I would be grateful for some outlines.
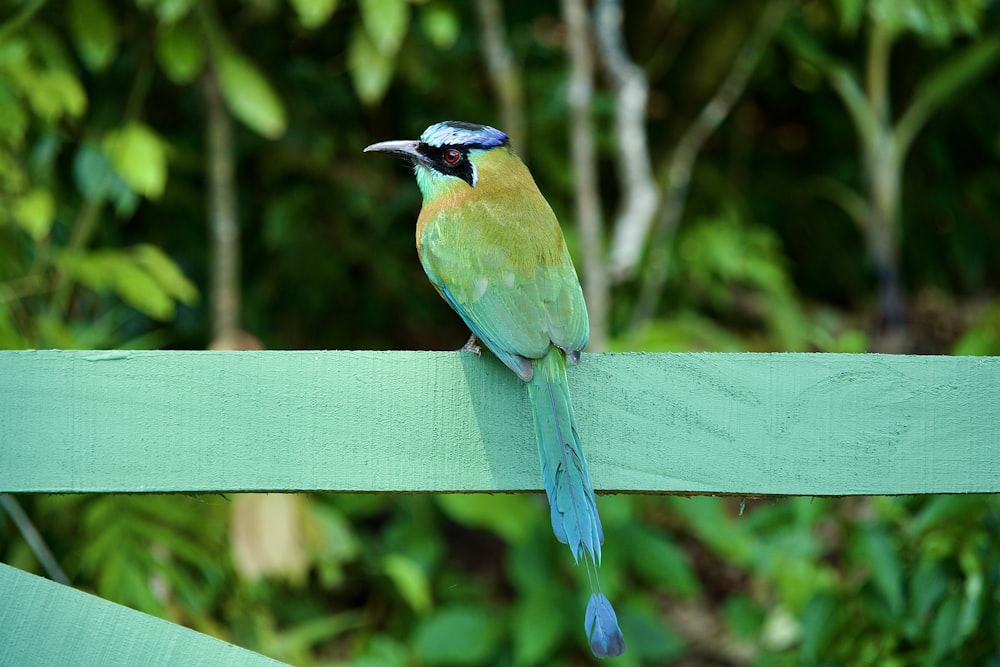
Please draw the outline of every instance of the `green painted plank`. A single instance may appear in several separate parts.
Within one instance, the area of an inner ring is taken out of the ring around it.
[[[284,664],[214,638],[5,565],[0,565],[0,664],[22,667],[69,665],[84,667],[185,666],[276,667]]]
[[[413,352],[0,352],[0,492],[114,492],[274,490],[389,491],[488,491],[537,490],[541,485],[525,391],[520,381],[489,355]],[[596,487],[606,491],[831,495],[1000,491],[1000,358],[803,354],[636,354],[592,354],[570,372],[579,425]]]

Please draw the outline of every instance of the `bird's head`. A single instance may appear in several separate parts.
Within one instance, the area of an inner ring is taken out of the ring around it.
[[[375,143],[365,148],[365,152],[382,152],[402,157],[414,165],[420,186],[425,195],[434,190],[462,181],[470,187],[475,188],[479,181],[479,166],[485,154],[501,147],[509,155],[509,140],[505,133],[492,127],[457,121],[444,121],[430,126],[421,134],[419,140],[398,140]]]

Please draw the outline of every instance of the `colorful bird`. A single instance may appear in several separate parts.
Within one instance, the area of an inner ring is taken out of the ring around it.
[[[583,292],[557,220],[526,167],[511,149],[507,135],[492,127],[448,120],[429,126],[417,140],[387,141],[369,145],[364,151],[398,155],[413,164],[424,202],[416,226],[416,248],[425,272],[441,296],[461,317],[473,335],[466,347],[478,352],[477,338],[527,384],[554,535],[569,546],[576,562],[583,558],[592,592],[584,624],[594,654],[602,658],[621,654],[626,649],[614,609],[600,588],[598,577],[603,532],[571,402],[567,379],[567,360],[577,364],[590,334]]]

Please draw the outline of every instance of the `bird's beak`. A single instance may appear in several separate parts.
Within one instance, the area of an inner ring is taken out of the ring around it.
[[[418,150],[419,142],[411,140],[395,140],[391,141],[384,141],[367,146],[363,152],[383,152],[401,157],[413,163],[419,163],[425,160],[424,156],[420,154]]]

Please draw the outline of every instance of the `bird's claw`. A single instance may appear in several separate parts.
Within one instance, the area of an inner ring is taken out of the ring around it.
[[[469,340],[465,343],[461,349],[461,351],[467,352],[471,352],[477,356],[481,356],[481,348],[479,345],[475,335],[474,334],[470,336]]]

